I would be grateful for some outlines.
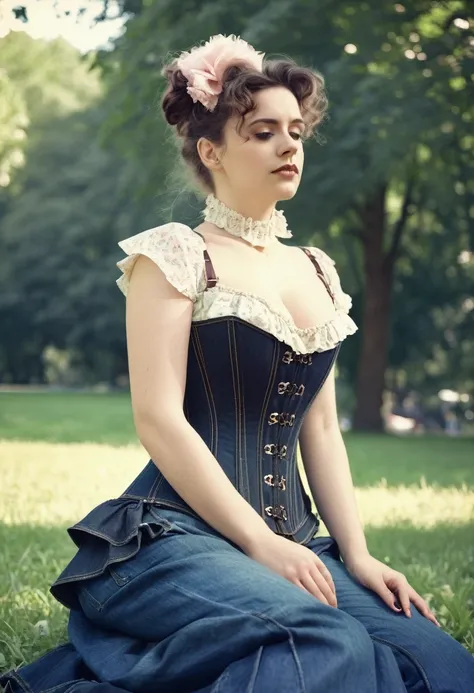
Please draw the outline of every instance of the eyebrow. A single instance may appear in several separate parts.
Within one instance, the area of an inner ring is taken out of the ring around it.
[[[277,119],[269,118],[260,118],[253,121],[249,124],[249,128],[250,127],[257,123],[264,123],[268,124],[277,125],[280,123]],[[305,123],[303,119],[299,118],[296,118],[292,120],[290,124],[300,124],[305,125]]]

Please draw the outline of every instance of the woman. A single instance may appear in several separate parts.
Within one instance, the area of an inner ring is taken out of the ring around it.
[[[69,643],[3,679],[15,691],[118,691],[174,693],[327,693],[467,693],[474,690],[474,661],[466,650],[442,630],[426,603],[401,574],[370,556],[358,516],[346,452],[339,430],[335,403],[334,364],[342,341],[357,329],[348,314],[352,302],[342,289],[332,260],[319,248],[301,248],[280,242],[292,236],[276,203],[296,195],[303,167],[303,141],[323,118],[326,102],[321,77],[289,61],[267,61],[243,40],[219,35],[180,57],[164,70],[169,83],[162,102],[165,116],[181,140],[183,157],[207,194],[203,223],[195,230],[175,222],[137,234],[119,244],[128,256],[117,264],[123,273],[117,284],[127,297],[126,321],[132,403],[137,434],[152,459],[121,497],[104,502],[68,531],[80,550],[50,589],[57,599],[70,608]],[[331,537],[315,537],[319,524],[298,475],[295,456],[298,442],[312,493]]]

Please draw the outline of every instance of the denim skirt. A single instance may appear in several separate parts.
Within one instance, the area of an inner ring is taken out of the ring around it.
[[[77,584],[78,607],[70,611],[68,628],[69,642],[0,680],[10,693],[138,693],[382,693],[474,693],[474,658],[456,641],[426,619],[412,606],[412,619],[391,610],[376,594],[357,583],[346,570],[334,538],[314,537],[306,547],[316,553],[330,571],[336,587],[338,607],[329,606],[257,562],[203,521],[176,510],[150,507],[143,518],[143,526],[161,524],[163,533],[146,536],[138,553],[130,559],[108,565],[103,574]]]

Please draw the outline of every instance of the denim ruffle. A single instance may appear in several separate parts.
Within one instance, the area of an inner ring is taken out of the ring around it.
[[[74,586],[75,582],[95,577],[104,573],[108,565],[128,560],[140,550],[144,530],[149,539],[155,539],[171,528],[171,523],[165,519],[151,519],[148,514],[148,522],[143,522],[144,514],[153,503],[142,498],[133,498],[120,497],[106,501],[97,506],[78,523],[67,529],[68,533],[78,548],[77,553],[52,585],[50,591],[57,600],[68,608],[79,608]]]

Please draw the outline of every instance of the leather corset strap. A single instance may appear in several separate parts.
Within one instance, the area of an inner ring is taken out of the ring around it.
[[[316,269],[318,276],[323,283],[327,290],[334,304],[335,302],[335,298],[333,293],[330,287],[322,270],[320,265],[316,259],[306,247],[302,247],[298,246],[305,252],[305,254],[309,257]]]
[[[206,288],[210,288],[215,286],[218,280],[213,266],[212,261],[206,248],[203,252],[204,256],[206,273],[207,283]]]
[[[213,287],[216,285],[219,279],[216,274],[213,265],[211,258],[206,247],[203,251],[203,254],[205,262],[206,278],[207,280],[206,289]],[[194,232],[201,236],[201,238],[205,241],[204,237],[199,231],[194,230]]]
[[[215,272],[211,258],[206,248],[204,248],[203,253],[205,262],[206,278],[207,281],[206,288],[210,288],[215,286],[219,279]],[[318,276],[326,288],[333,302],[335,302],[335,297],[328,283],[319,263],[307,248],[301,246],[301,248],[310,259],[316,269]],[[205,242],[204,236],[196,230],[194,232],[201,236]]]

